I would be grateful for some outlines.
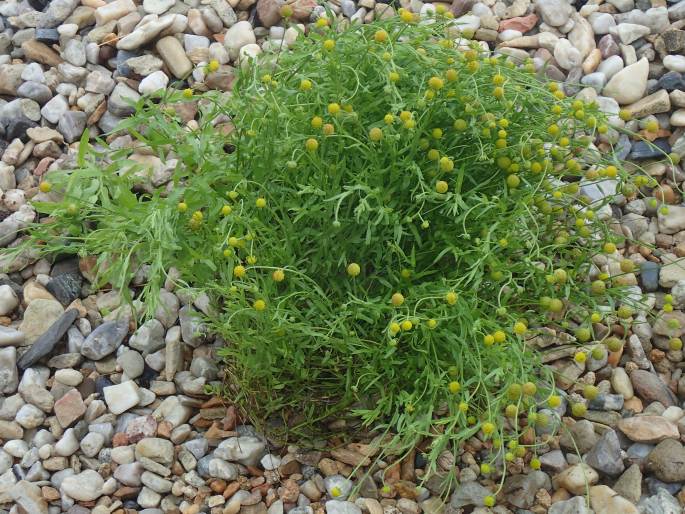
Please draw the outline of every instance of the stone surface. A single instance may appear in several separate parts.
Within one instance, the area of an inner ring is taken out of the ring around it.
[[[650,453],[646,462],[647,469],[654,473],[657,478],[665,482],[681,482],[685,481],[685,449],[681,443],[675,439],[665,439],[658,444]]]
[[[649,64],[647,59],[643,58],[634,64],[627,66],[623,69],[615,74],[604,87],[603,94],[615,99],[620,104],[630,104],[636,102],[641,99],[645,91],[649,69]]]
[[[25,344],[32,344],[38,340],[40,336],[47,332],[52,325],[61,317],[64,312],[63,306],[58,301],[47,299],[35,299],[27,307],[22,321],[18,328],[25,336]]]
[[[81,353],[86,357],[93,360],[100,360],[115,351],[122,342],[128,331],[128,320],[122,319],[123,320],[105,322],[94,330],[85,340],[81,348]]]
[[[631,440],[636,442],[647,443],[657,443],[666,439],[679,437],[678,427],[675,424],[659,416],[636,416],[636,417],[620,419],[616,427]]]

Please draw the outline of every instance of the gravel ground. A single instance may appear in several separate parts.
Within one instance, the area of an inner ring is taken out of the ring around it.
[[[683,352],[669,349],[668,339],[685,333],[685,210],[680,193],[685,176],[681,168],[657,162],[658,152],[641,141],[610,131],[603,144],[617,143],[619,155],[644,167],[660,184],[643,199],[619,197],[610,212],[616,230],[638,241],[594,262],[591,273],[616,273],[620,257],[634,261],[641,273],[621,277],[644,304],[624,351],[578,365],[571,357],[575,350],[553,336],[538,339],[546,362],[570,379],[561,385],[574,402],[586,402],[579,394],[585,384],[597,384],[601,394],[589,403],[585,420],[565,416],[567,401],[559,408],[565,428],[540,450],[541,470],[532,471],[521,458],[512,462],[496,508],[482,508],[483,497],[496,489],[497,477],[483,477],[476,462],[483,443],[473,438],[456,459],[447,452],[440,457],[438,473],[417,487],[425,476],[425,457],[419,449],[401,461],[377,460],[371,438],[326,452],[278,446],[244,423],[233,406],[204,394],[205,386],[223,379],[215,353],[221,342],[208,337],[191,315],[208,307],[205,298],[192,302],[167,283],[156,318],[137,328],[130,323],[131,311],[117,291],[93,293],[88,286],[94,264],[91,260],[67,260],[52,264],[29,253],[13,263],[0,256],[0,364],[0,513],[143,513],[340,514],[445,514],[465,511],[567,514],[681,513],[685,497],[685,432]],[[0,9],[0,247],[12,245],[37,214],[27,202],[37,195],[40,176],[73,160],[74,146],[87,126],[91,135],[106,133],[131,112],[128,100],[168,87],[230,90],[236,66],[265,48],[291,45],[298,32],[284,28],[280,13],[282,0],[114,0],[3,0]],[[573,5],[563,0],[457,1],[444,5],[488,48],[521,60],[529,58],[553,80],[566,83],[566,92],[597,101],[615,124],[639,132],[665,151],[685,156],[685,0],[599,0]],[[362,22],[393,15],[400,5],[366,0],[331,0],[324,3],[340,17]],[[315,0],[294,0],[292,17],[304,27],[325,13]],[[680,320],[678,330],[648,315],[661,309],[666,293],[672,294],[674,311],[664,316]],[[614,192],[615,184],[609,179],[600,186],[585,184],[580,191],[595,201]],[[456,469],[460,480],[444,504],[440,497],[444,475]],[[400,6],[423,13],[440,5],[402,0]],[[626,124],[616,114],[625,107],[635,118]],[[658,133],[642,130],[651,120],[659,123]],[[205,73],[210,59],[220,63],[216,71]],[[189,122],[196,113],[192,105],[183,112]],[[349,496],[355,481],[361,490]]]

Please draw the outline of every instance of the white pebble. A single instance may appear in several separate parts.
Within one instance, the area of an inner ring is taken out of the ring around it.
[[[78,386],[83,380],[83,375],[79,371],[72,369],[67,368],[65,369],[61,369],[56,371],[55,375],[55,379],[62,384],[67,385],[74,387]]]

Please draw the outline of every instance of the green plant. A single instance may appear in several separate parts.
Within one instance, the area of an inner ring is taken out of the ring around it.
[[[595,137],[610,130],[595,105],[566,99],[558,87],[541,82],[530,62],[518,67],[503,56],[488,56],[466,40],[456,49],[451,21],[440,13],[426,25],[404,11],[399,18],[338,31],[321,22],[288,50],[242,68],[231,95],[167,91],[161,98],[142,99],[134,116],[121,124],[137,144],[115,150],[81,141],[78,169],[52,173],[46,179],[48,201],[35,205],[52,220],[32,228],[32,239],[43,243],[44,252],[99,256],[99,280],[123,291],[140,267],[147,264],[148,280],[142,292],[150,315],[169,268],[180,270],[179,283],[192,293],[207,293],[216,306],[206,322],[228,342],[222,352],[229,373],[225,391],[259,422],[278,415],[284,432],[300,436],[318,422],[351,413],[368,427],[394,434],[384,449],[401,453],[429,436],[431,470],[442,450],[457,452],[459,443],[476,435],[492,450],[484,458],[484,472],[525,454],[535,468],[534,443],[518,444],[521,434],[549,423],[560,403],[551,369],[543,367],[531,343],[545,326],[573,333],[582,350],[575,357],[580,365],[606,335],[595,328],[631,314],[615,300],[620,272],[588,281],[588,263],[599,254],[619,265],[615,235],[597,217],[610,198],[593,203],[581,194],[579,184],[624,177],[619,165],[592,145]],[[177,107],[197,101],[198,121],[183,122]],[[158,163],[151,155],[175,163],[166,186]]]

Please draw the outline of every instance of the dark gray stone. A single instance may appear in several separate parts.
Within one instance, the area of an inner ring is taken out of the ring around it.
[[[36,28],[35,39],[40,42],[50,45],[59,43],[59,34],[56,28]]]
[[[28,137],[26,134],[26,132],[29,128],[36,127],[37,123],[32,121],[25,118],[16,118],[11,120],[7,123],[6,130],[6,136],[8,140],[12,140],[17,138],[25,142],[27,141]]]
[[[551,481],[548,475],[541,471],[533,471],[528,474],[513,475],[506,479],[503,486],[503,492],[507,501],[513,505],[522,509],[530,508],[536,501],[535,494],[540,488],[551,489]]]
[[[37,11],[42,11],[49,5],[50,1],[51,0],[28,0],[28,4],[34,9]]]
[[[20,357],[17,364],[20,369],[26,369],[39,360],[50,353],[78,316],[78,311],[75,309],[69,309],[62,314],[48,329],[45,333],[38,338],[31,346],[29,350]]]
[[[64,273],[53,278],[46,286],[47,290],[61,303],[66,306],[79,297],[83,280],[79,272],[75,273]]]
[[[621,410],[623,406],[624,400],[623,396],[618,394],[600,394],[594,399],[590,401],[589,406],[590,409],[601,410]]]
[[[659,280],[660,264],[650,261],[645,261],[640,266],[641,273],[640,274],[640,280],[644,291],[649,292],[657,291],[659,287]]]
[[[87,117],[86,113],[81,111],[66,111],[60,118],[57,128],[58,131],[63,135],[66,142],[71,143],[81,138],[81,136],[86,125]]]
[[[671,147],[666,139],[657,139],[651,144],[645,141],[638,141],[634,143],[628,157],[633,160],[642,160],[656,158],[662,158],[666,154],[670,153]]]
[[[621,449],[619,440],[614,430],[607,430],[599,439],[593,448],[587,454],[585,458],[586,463],[596,470],[602,473],[613,477],[621,474],[625,468],[621,456]]]
[[[120,345],[128,332],[128,326],[129,322],[126,318],[121,320],[105,322],[94,330],[86,339],[83,343],[81,350],[82,355],[92,360],[99,360],[114,352]]]
[[[681,74],[675,71],[669,71],[661,76],[658,81],[658,87],[665,90],[669,92],[676,90],[683,89],[685,86],[685,82]]]

